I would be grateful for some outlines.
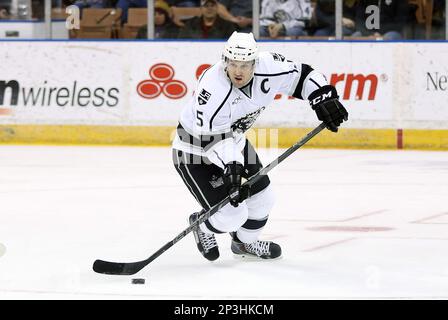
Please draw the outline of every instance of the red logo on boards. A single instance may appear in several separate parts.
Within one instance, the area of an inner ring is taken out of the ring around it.
[[[378,89],[379,84],[379,80],[383,82],[387,82],[389,77],[385,74],[381,74],[379,77],[375,74],[362,74],[344,73],[340,74],[332,73],[331,76],[330,84],[334,86],[338,85],[339,82],[342,87],[342,95],[339,97],[344,100],[348,100],[352,99],[357,100],[375,100]],[[282,94],[277,94],[275,97],[276,100],[282,98]],[[288,97],[288,99],[295,99],[292,97]],[[353,91],[356,94],[352,94]]]
[[[167,97],[171,99],[179,99],[186,95],[187,91],[186,85],[181,81],[173,79],[175,73],[173,67],[167,64],[163,63],[159,63],[154,65],[149,69],[149,73],[150,79],[141,81],[137,87],[137,91],[140,96],[147,99],[153,99],[157,97],[162,93]]]
[[[209,68],[210,68],[211,65],[209,64],[203,64],[199,66],[196,71],[196,79],[198,79],[203,73],[203,72]]]
[[[370,74],[366,75],[362,74],[344,74],[332,74],[330,82],[332,86],[336,86],[340,82],[344,83],[343,98],[345,100],[349,100],[351,96],[352,89],[354,89],[356,83],[356,89],[355,100],[362,100],[364,96],[366,90],[368,94],[367,99],[370,100],[374,100],[376,96],[378,84],[378,76],[374,74]],[[383,81],[387,81],[387,76],[382,74],[381,78]],[[369,84],[369,86],[366,85]]]

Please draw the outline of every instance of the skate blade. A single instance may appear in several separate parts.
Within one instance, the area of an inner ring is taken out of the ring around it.
[[[252,261],[274,261],[282,259],[283,257],[282,255],[278,257],[274,258],[262,258],[257,256],[244,254],[237,254],[233,253],[234,260],[235,259],[239,260]]]

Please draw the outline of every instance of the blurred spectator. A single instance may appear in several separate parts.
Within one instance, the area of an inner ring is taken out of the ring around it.
[[[217,4],[218,8],[217,9],[218,15],[223,19],[231,22],[235,24],[236,25],[241,24],[245,26],[249,23],[246,18],[241,17],[237,17],[231,14],[225,5],[218,1]],[[190,19],[194,17],[194,15],[189,17],[183,16],[176,16],[174,13],[173,18],[173,20],[175,24],[181,27],[184,27],[185,25],[184,21]],[[250,0],[242,0],[245,1],[252,1]],[[250,22],[251,24],[251,20],[250,18]]]
[[[310,21],[312,13],[312,8],[309,0],[263,0],[260,18],[260,37],[267,37],[276,38],[280,36],[302,36],[307,35],[305,28],[306,24]]]
[[[208,39],[217,39],[228,38],[236,29],[236,25],[229,21],[222,19],[218,14],[218,0],[201,0],[201,11],[202,15],[185,21],[185,26],[180,31],[179,38]]]
[[[8,17],[8,11],[5,9],[4,8],[0,8],[0,19],[7,19]]]
[[[445,0],[434,0],[433,7],[432,27],[432,31],[431,38],[434,39],[445,39],[445,32],[446,16],[446,12],[445,8],[446,4]]]
[[[403,30],[406,24],[406,19],[408,15],[408,2],[404,0],[358,0],[356,11],[355,25],[357,30],[352,36],[372,36],[381,37],[385,40],[399,40],[403,38]],[[379,6],[379,13],[380,17],[379,22],[379,29],[368,29],[366,24],[368,19],[372,14],[370,11],[366,14],[366,8],[371,5]]]
[[[77,0],[72,4],[75,5],[80,9],[80,16],[82,19],[82,15],[83,9],[88,8],[105,8],[109,7],[107,3],[109,1],[105,0]]]
[[[221,0],[220,3],[226,7],[226,8],[235,19],[230,20],[238,25],[238,31],[243,32],[252,32],[252,21],[253,9],[252,0]],[[221,15],[224,19],[226,17]]]
[[[31,0],[32,16],[33,19],[41,20],[45,19],[45,0]],[[51,0],[51,7],[54,9],[61,9],[61,11],[60,12],[68,6],[73,5],[77,2],[84,2],[86,3],[90,1],[88,0],[83,0],[85,1],[77,0]],[[82,10],[80,12],[82,15]],[[79,8],[82,9],[82,7]],[[7,0],[10,1],[12,0]],[[109,1],[111,0],[106,0]]]
[[[8,1],[2,1],[1,6],[5,8],[10,19],[17,20],[29,20],[36,17],[33,16],[32,4],[32,0],[10,0]]]
[[[200,7],[200,0],[188,0],[190,1],[182,0],[168,0],[167,2],[170,6],[183,7]]]
[[[74,2],[74,6],[75,5],[80,8],[80,10],[84,9],[85,8],[104,8],[108,7],[107,2],[107,0],[78,0]]]
[[[316,25],[317,30],[315,31],[314,36],[335,36],[335,0],[317,0],[315,11]],[[355,31],[355,22],[356,8],[355,4],[356,0],[344,0],[343,3],[342,33],[345,36],[352,35]]]
[[[170,6],[164,1],[156,0],[154,6],[154,38],[166,38],[173,39],[178,37],[179,29],[177,25],[173,23],[172,18],[172,12]],[[139,29],[137,35],[136,39],[147,39],[147,25],[146,25]]]
[[[42,20],[45,18],[45,0],[32,0],[31,3],[31,9],[32,17],[33,19]]]
[[[9,14],[11,2],[11,0],[0,0],[0,19],[9,19]]]
[[[123,24],[127,22],[128,14],[128,9],[131,8],[147,8],[147,0],[119,0],[117,3],[116,7],[122,9],[121,23]]]

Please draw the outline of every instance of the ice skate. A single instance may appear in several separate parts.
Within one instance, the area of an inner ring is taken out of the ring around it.
[[[198,227],[192,231],[194,235],[197,245],[199,251],[207,260],[212,261],[218,259],[219,255],[219,251],[217,243],[214,234],[210,233],[211,234],[205,233]],[[189,221],[190,225],[196,221],[198,217],[198,213],[194,213],[190,216]]]
[[[271,241],[264,241],[258,240],[255,242],[249,244],[243,243],[238,239],[234,233],[232,235],[232,240],[231,249],[234,254],[241,257],[246,258],[275,259],[281,257],[281,247],[277,244]]]

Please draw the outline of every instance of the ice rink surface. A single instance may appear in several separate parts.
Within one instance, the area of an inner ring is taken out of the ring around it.
[[[300,149],[271,172],[270,177],[277,196],[277,201],[263,234],[263,239],[277,241],[283,248],[283,258],[275,261],[243,261],[234,257],[230,251],[230,237],[225,234],[217,237],[221,254],[220,259],[212,263],[205,260],[198,252],[191,233],[134,276],[114,276],[97,274],[92,271],[93,261],[98,258],[114,261],[138,261],[148,257],[186,228],[188,215],[199,208],[172,166],[170,148],[32,146],[0,146],[0,247],[4,249],[0,259],[0,299],[293,299],[448,298],[448,152],[331,150]],[[266,164],[280,154],[280,150],[260,149],[261,160]],[[131,284],[131,278],[146,278],[146,285]]]

